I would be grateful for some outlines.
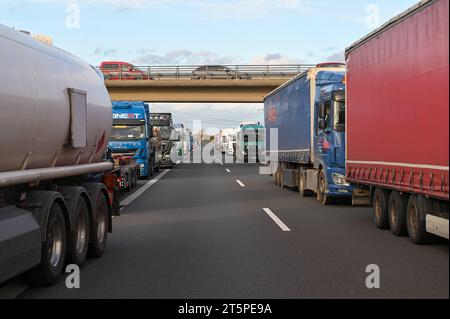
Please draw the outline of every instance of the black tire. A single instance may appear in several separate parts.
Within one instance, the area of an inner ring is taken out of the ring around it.
[[[131,172],[131,180],[130,185],[131,190],[134,189],[136,184],[135,183],[136,171],[134,168]]]
[[[279,170],[279,176],[278,174],[279,181],[279,185],[277,185],[281,188],[284,188],[284,175],[282,167],[280,167]]]
[[[109,217],[108,211],[107,200],[103,192],[99,192],[98,196],[95,203],[93,203],[94,216],[97,218],[91,228],[90,241],[88,253],[89,257],[98,257],[102,256],[106,247],[109,225]]]
[[[373,205],[374,221],[377,228],[382,229],[389,229],[389,210],[388,212],[389,204],[389,192],[380,188],[376,188],[374,192],[373,199]]]
[[[326,179],[323,171],[322,169],[319,173],[318,181],[317,194],[317,200],[324,205],[329,205],[332,203],[332,199],[328,196],[325,194],[326,188]]]
[[[132,172],[131,170],[127,172],[126,175],[127,186],[123,189],[127,192],[131,192],[132,188]]]
[[[407,205],[406,213],[407,227],[408,234],[411,242],[418,245],[422,245],[431,243],[433,239],[432,235],[426,231],[426,221],[421,219],[421,209],[418,203],[418,199],[416,195],[410,195]]]
[[[51,207],[47,222],[46,237],[46,241],[42,243],[41,260],[39,265],[25,273],[24,278],[30,285],[49,286],[56,283],[63,270],[67,248],[67,227],[63,207],[56,200]]]
[[[120,200],[119,195],[120,197],[120,192],[116,190],[115,192],[114,190],[114,197],[112,203],[112,214],[115,216],[120,216]]]
[[[70,248],[68,252],[68,264],[75,264],[81,266],[85,261],[87,254],[89,245],[90,227],[90,213],[88,204],[83,196],[80,196],[77,204],[75,213],[74,222],[75,226],[71,234],[71,243]]]
[[[389,225],[393,234],[396,236],[407,236],[406,212],[407,200],[405,196],[399,194],[399,192],[393,191],[390,196],[388,208],[389,213]]]
[[[153,156],[150,158],[148,170],[148,176],[153,178],[154,174],[155,158]]]
[[[305,172],[301,169],[299,172],[298,184],[298,188],[300,195],[302,198],[306,197],[310,197],[314,195],[313,191],[305,188],[306,187],[306,183],[304,173]]]
[[[132,177],[134,177],[133,182],[133,188],[136,188],[138,185],[139,174],[139,170],[137,168],[134,172],[134,176]]]

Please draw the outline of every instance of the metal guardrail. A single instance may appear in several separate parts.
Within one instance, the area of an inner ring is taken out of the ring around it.
[[[316,65],[300,64],[293,64],[289,65],[202,65],[156,66],[134,66],[132,70],[121,69],[120,71],[112,70],[102,70],[106,80],[141,80],[182,79],[199,80],[210,79],[233,80],[266,79],[288,79],[306,71]]]

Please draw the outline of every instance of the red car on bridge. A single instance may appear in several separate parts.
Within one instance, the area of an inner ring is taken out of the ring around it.
[[[106,80],[147,80],[151,79],[147,74],[130,63],[117,61],[106,61],[101,63],[100,69],[104,76]]]

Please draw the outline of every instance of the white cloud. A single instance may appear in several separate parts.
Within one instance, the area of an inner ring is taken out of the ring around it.
[[[196,5],[208,13],[208,17],[212,19],[251,19],[263,17],[269,13],[271,13],[275,10],[300,10],[304,9],[304,0],[236,0],[232,1],[219,2],[205,1],[197,1]]]
[[[280,53],[267,53],[269,54],[254,57],[250,62],[250,64],[264,64],[262,65],[271,64],[301,64],[302,62],[300,59],[296,58],[289,57]]]
[[[217,53],[209,51],[193,51],[186,49],[171,50],[164,53],[158,53],[153,50],[148,50],[142,49],[138,55],[133,58],[135,64],[145,65],[160,64],[178,64],[182,65],[191,64],[230,64],[237,63],[240,59],[237,57],[226,55],[221,55]]]
[[[345,62],[345,53],[344,51],[340,51],[333,54],[332,54],[326,58],[326,62]]]
[[[106,48],[99,46],[93,51],[93,55],[100,59],[124,59],[128,62],[141,66],[150,65],[221,65],[248,64],[252,65],[303,64],[308,63],[304,60],[288,56],[281,53],[270,53],[259,55],[249,59],[238,56],[217,53],[217,52],[205,50],[195,51],[183,48],[163,52],[159,52],[154,49],[149,49],[143,48],[131,50],[132,49],[125,50],[114,48]],[[309,59],[314,55],[308,55]]]
[[[238,0],[222,1],[200,0],[15,0],[13,5],[54,4],[71,4],[75,3],[80,5],[109,7],[116,9],[142,9],[156,7],[161,7],[175,5],[193,6],[207,11],[212,14],[216,13],[224,16],[238,16],[250,13],[249,19],[254,14],[269,12],[274,9],[296,9],[303,8],[303,4],[304,0]],[[0,4],[8,5],[8,0],[0,0]]]

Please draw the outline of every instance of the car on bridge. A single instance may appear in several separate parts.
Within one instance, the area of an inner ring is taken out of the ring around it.
[[[149,76],[132,64],[126,62],[112,61],[106,61],[101,63],[100,69],[104,76],[105,80],[147,80],[151,79]]]
[[[248,74],[239,72],[238,70],[234,70],[228,67],[220,65],[204,65],[196,68],[192,73],[191,79],[248,79],[252,78]]]

